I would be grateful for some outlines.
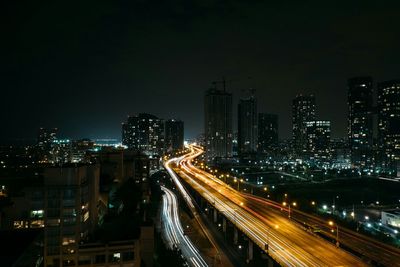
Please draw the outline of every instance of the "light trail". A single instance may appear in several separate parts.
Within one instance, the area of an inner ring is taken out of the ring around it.
[[[208,265],[202,257],[198,250],[184,233],[184,231],[179,218],[179,213],[178,211],[179,207],[176,195],[170,190],[162,186],[161,188],[164,193],[163,198],[163,204],[162,219],[164,223],[165,236],[169,243],[171,248],[177,247],[181,250],[184,257],[191,260],[187,262],[196,267],[207,267]]]
[[[191,152],[182,157],[171,159],[168,164],[175,163],[177,174],[198,192],[239,229],[243,232],[257,245],[266,252],[282,266],[367,266],[362,261],[350,254],[342,250],[337,248],[330,243],[306,232],[293,223],[283,214],[267,213],[263,209],[265,205],[246,197],[212,175],[197,168],[192,165],[191,161],[203,153],[202,149],[190,145]],[[266,250],[266,244],[268,244],[268,250]]]

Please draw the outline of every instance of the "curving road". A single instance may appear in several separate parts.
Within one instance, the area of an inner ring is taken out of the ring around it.
[[[178,211],[179,207],[176,195],[170,190],[162,186],[161,188],[164,193],[163,198],[162,221],[164,226],[163,229],[164,235],[169,244],[170,248],[178,247],[181,251],[183,255],[187,259],[188,265],[196,267],[204,267],[208,266],[207,264],[200,254],[198,250],[184,233],[184,231],[179,218],[179,213]]]
[[[191,152],[182,157],[172,159],[175,165],[175,172],[222,213],[253,241],[257,245],[264,250],[282,266],[367,266],[363,261],[341,249],[337,248],[332,244],[305,231],[286,217],[285,215],[276,211],[272,212],[265,210],[266,205],[247,197],[233,189],[212,175],[193,166],[191,161],[203,153],[201,148],[194,146],[190,146]]]

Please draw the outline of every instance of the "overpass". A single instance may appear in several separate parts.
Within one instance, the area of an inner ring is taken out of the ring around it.
[[[200,195],[205,202],[213,209],[214,221],[218,219],[219,215],[223,217],[222,227],[225,232],[227,221],[234,226],[234,242],[237,240],[238,230],[248,237],[248,247],[247,257],[250,262],[253,258],[253,252],[254,246],[265,252],[270,257],[275,261],[282,266],[368,266],[365,262],[325,240],[309,233],[294,223],[284,214],[275,207],[270,207],[267,212],[265,209],[268,205],[252,199],[238,192],[212,175],[193,166],[191,161],[203,153],[202,149],[194,146],[190,146],[190,153],[178,158],[169,159],[164,165],[170,172],[172,168],[175,173],[179,175],[182,180]]]

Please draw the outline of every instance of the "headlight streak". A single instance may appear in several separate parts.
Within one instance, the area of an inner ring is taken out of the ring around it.
[[[194,146],[190,146],[191,152],[185,156],[173,159],[169,162],[175,161],[177,167],[182,170],[177,173],[185,180],[205,198],[220,212],[224,214],[226,218],[232,222],[261,248],[264,249],[264,245],[268,243],[269,247],[268,253],[272,257],[279,263],[284,266],[325,266],[330,265],[325,262],[324,256],[318,257],[310,253],[310,249],[307,251],[290,241],[292,232],[294,236],[299,233],[299,229],[293,232],[293,225],[287,229],[282,229],[276,230],[269,225],[273,225],[272,219],[283,224],[288,224],[287,219],[281,216],[262,216],[251,207],[251,203],[246,203],[246,199],[242,195],[219,179],[208,173],[195,167],[190,162],[204,152]],[[303,234],[296,236],[301,243],[307,243],[311,237]],[[364,264],[356,259],[350,258],[348,262],[355,262],[354,266],[363,266]],[[340,262],[339,257],[334,257],[331,261],[336,262]],[[324,246],[331,250],[331,245],[326,242]],[[344,252],[338,251],[339,254]],[[332,253],[334,251],[326,251]]]
[[[196,267],[204,267],[208,266],[204,259],[202,257],[198,250],[184,233],[182,225],[179,218],[178,209],[179,208],[177,199],[175,194],[170,190],[162,186],[161,188],[165,194],[163,196],[163,212],[164,226],[166,230],[166,234],[167,238],[171,244],[171,249],[174,245],[180,248],[183,254],[186,258],[190,259],[189,263]]]

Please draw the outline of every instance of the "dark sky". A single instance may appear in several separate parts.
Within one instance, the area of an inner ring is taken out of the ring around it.
[[[352,76],[372,75],[375,81],[400,78],[400,6],[397,1],[315,1],[298,1],[294,4],[271,4],[266,1],[217,1],[199,0],[147,1],[143,0],[133,1],[98,0],[94,1],[8,1],[0,5],[1,35],[1,124],[0,139],[35,137],[38,126],[59,127],[63,136],[74,138],[120,137],[120,124],[129,113],[146,112],[165,118],[175,117],[185,121],[186,137],[194,137],[203,130],[203,93],[213,82],[224,76],[233,81],[227,85],[237,101],[242,89],[251,87],[257,90],[259,111],[277,113],[280,117],[280,136],[284,138],[291,136],[291,100],[299,92],[316,94],[318,118],[332,120],[333,136],[344,136],[346,129],[346,79]]]

